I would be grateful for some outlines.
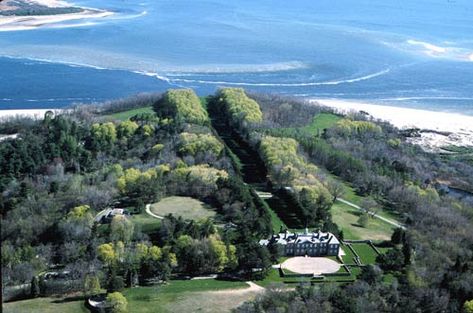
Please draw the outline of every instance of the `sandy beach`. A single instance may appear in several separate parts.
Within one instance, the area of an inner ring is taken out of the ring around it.
[[[115,14],[112,12],[88,8],[82,8],[81,12],[63,14],[41,15],[35,15],[19,16],[15,15],[11,16],[4,16],[0,15],[0,31],[14,31],[34,29],[39,27],[50,26],[59,23],[72,20],[76,20],[102,18]],[[31,1],[24,1],[26,2],[35,3],[42,6],[46,6],[50,8],[58,8],[70,7],[74,6],[64,1],[48,0],[37,0]],[[12,8],[10,7],[8,2],[0,4],[0,10],[8,10]]]
[[[313,101],[325,106],[331,107],[342,113],[347,113],[355,111],[363,111],[371,115],[372,117],[386,121],[401,129],[418,128],[422,130],[421,137],[411,138],[410,141],[421,145],[428,150],[438,151],[440,147],[449,145],[464,146],[473,146],[473,116],[462,115],[454,113],[429,111],[425,110],[378,105],[354,101],[350,101],[335,99],[314,99]],[[439,134],[438,132],[445,132],[450,133],[447,135]]]
[[[0,122],[5,119],[8,118],[17,116],[20,117],[30,117],[38,119],[44,118],[44,114],[48,111],[59,112],[62,110],[56,109],[21,109],[19,110],[0,110]]]

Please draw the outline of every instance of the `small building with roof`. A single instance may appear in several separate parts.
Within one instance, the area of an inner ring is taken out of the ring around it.
[[[335,256],[339,254],[340,242],[332,233],[317,231],[309,232],[306,228],[306,231],[302,233],[292,233],[288,231],[274,235],[269,239],[260,240],[260,244],[265,246],[272,245],[276,245],[281,254],[287,256]]]

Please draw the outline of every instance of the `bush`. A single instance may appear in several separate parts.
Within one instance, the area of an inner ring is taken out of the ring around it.
[[[128,303],[126,298],[119,292],[113,292],[109,294],[108,293],[106,300],[110,306],[111,310],[112,313],[124,313],[128,312]]]

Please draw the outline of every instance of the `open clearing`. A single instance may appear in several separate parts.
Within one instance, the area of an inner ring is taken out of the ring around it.
[[[174,196],[170,197],[164,198],[162,200],[150,206],[151,212],[159,216],[163,217],[169,214],[176,216],[180,216],[185,219],[190,220],[198,220],[203,219],[210,218],[215,216],[215,211],[201,201],[188,197],[183,197]]]
[[[130,220],[141,229],[141,231],[145,233],[149,233],[154,231],[158,229],[161,221],[145,213],[139,213],[141,214],[130,215]]]
[[[363,227],[358,224],[358,220],[361,213],[359,210],[340,202],[335,202],[331,209],[334,222],[340,227],[344,234],[344,239],[361,240],[389,240],[395,227],[381,220],[374,218],[370,218],[367,226]]]
[[[3,312],[8,313],[38,312],[47,313],[81,313],[81,312],[85,313],[90,312],[84,305],[84,301],[82,299],[70,298],[57,298],[48,297],[44,298],[39,298],[19,301],[4,303],[2,305]]]
[[[251,282],[247,283],[238,281],[225,281],[213,279],[207,279],[203,280],[172,280],[168,283],[160,286],[138,287],[126,289],[122,292],[128,300],[128,313],[161,313],[184,312],[229,312],[246,301],[252,300],[256,295],[264,290],[264,289]],[[39,298],[8,303],[3,303],[3,312],[13,313],[34,312],[57,313],[85,313],[90,311],[85,308],[83,299],[73,298],[49,298]]]
[[[304,274],[314,274],[319,275],[325,273],[332,273],[336,272],[340,269],[341,265],[337,262],[328,258],[322,257],[295,257],[288,259],[282,263],[281,267],[295,273]]]
[[[183,297],[176,302],[171,304],[168,309],[173,312],[205,312],[210,313],[225,312],[229,312],[233,309],[236,308],[245,302],[254,299],[254,297],[265,290],[261,287],[253,283],[249,282],[249,288],[239,289],[233,289],[213,291],[189,293],[187,297]]]
[[[138,114],[149,113],[154,113],[152,107],[145,107],[141,108],[138,108],[130,110],[115,113],[108,115],[104,116],[107,118],[124,121],[129,119],[134,116]]]
[[[202,280],[172,281],[169,284],[161,286],[131,288],[123,291],[129,303],[128,308],[130,313],[138,312],[142,313],[187,312],[229,312],[243,303],[252,299],[260,292],[264,289],[252,283],[226,281],[222,281],[213,279]]]

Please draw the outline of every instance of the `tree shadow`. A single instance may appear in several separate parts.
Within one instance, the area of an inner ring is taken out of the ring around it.
[[[354,227],[361,228],[366,228],[361,225],[356,223],[357,224],[354,223],[349,224]]]
[[[84,296],[80,295],[81,296],[74,296],[66,297],[62,299],[59,299],[51,301],[51,303],[64,303],[78,301],[82,301],[86,299]]]

